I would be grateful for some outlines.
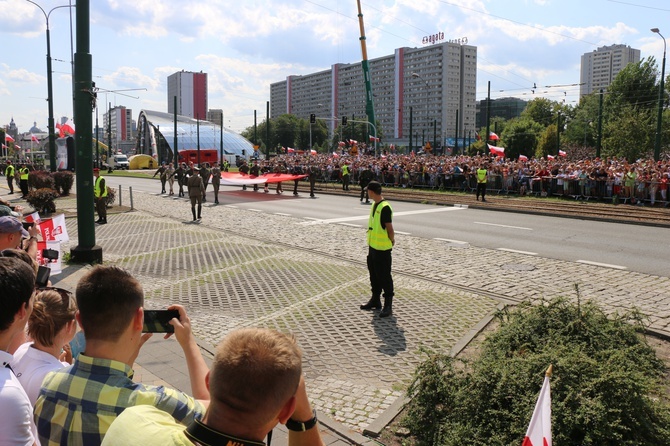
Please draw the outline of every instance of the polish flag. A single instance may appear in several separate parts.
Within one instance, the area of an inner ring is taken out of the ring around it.
[[[31,140],[32,142],[36,142],[38,143],[41,141],[33,134],[31,134]]]
[[[44,220],[40,223],[40,230],[43,240],[48,241],[60,241],[65,242],[69,241],[69,238],[66,227],[64,214],[60,214],[50,219]]]
[[[522,444],[522,446],[552,446],[551,419],[551,407],[550,384],[550,379],[552,372],[551,364],[546,372],[543,384],[534,410],[531,419],[529,426]]]
[[[369,135],[369,138],[370,142],[379,142],[380,140],[380,138],[377,138],[372,135]]]
[[[504,154],[505,148],[501,147],[491,146],[493,145],[488,144],[488,147],[491,153],[499,157],[503,157],[505,156]]]
[[[481,137],[478,132],[475,132],[475,137],[477,141],[480,141],[481,139]]]
[[[68,119],[61,127],[61,132],[64,133],[72,135],[76,134],[75,133],[75,125],[71,119]]]
[[[498,135],[493,132],[490,132],[489,135],[489,140],[496,141],[500,139]]]
[[[528,157],[524,155],[521,155],[520,153],[519,157],[519,161],[528,161]]]
[[[287,153],[294,153],[295,151],[295,149],[294,148],[290,148],[290,147],[286,149],[287,151]]]
[[[343,141],[339,141],[338,144],[339,147],[343,147],[347,144]]]
[[[38,250],[37,251],[36,260],[39,265],[45,265],[51,269],[50,275],[54,275],[58,274],[62,272],[62,258],[61,241],[40,241],[37,245]],[[42,257],[42,253],[44,249],[49,249],[59,251],[58,259],[46,259]]]
[[[547,155],[547,159],[552,160],[556,159],[555,158],[555,157],[551,155]]]
[[[310,155],[316,155],[317,153],[318,152],[314,149],[311,149],[310,151]]]
[[[40,224],[41,220],[38,212],[35,212],[24,217],[24,221],[30,223],[34,223],[38,225]]]
[[[359,144],[358,143],[358,141],[351,139],[349,141],[350,146],[351,145]]]
[[[55,127],[58,132],[60,138],[61,138],[65,137],[65,135],[62,127],[60,123],[56,123]]]
[[[5,134],[5,142],[13,142],[15,141],[13,137],[11,135],[7,134]]]
[[[565,151],[559,150],[558,155],[564,157],[568,156],[567,155],[567,153]]]

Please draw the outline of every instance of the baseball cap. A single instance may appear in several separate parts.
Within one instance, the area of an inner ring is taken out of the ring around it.
[[[21,232],[22,236],[27,237],[29,236],[29,232],[24,229],[22,224],[18,218],[11,216],[2,216],[0,219],[0,233],[10,233]]]
[[[380,194],[382,190],[382,187],[380,183],[376,181],[371,181],[368,185],[366,189],[370,191],[372,191],[378,194]]]
[[[95,168],[94,167],[93,172],[98,172],[101,170],[99,168]]]
[[[20,217],[20,214],[14,211],[12,211],[10,207],[4,205],[0,205],[0,216],[7,216]]]

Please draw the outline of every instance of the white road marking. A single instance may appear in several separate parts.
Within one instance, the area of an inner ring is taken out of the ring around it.
[[[395,231],[394,230],[395,234],[407,235],[411,235],[411,233],[407,232],[399,231]]]
[[[450,239],[440,238],[434,238],[433,240],[449,242],[449,243],[460,244],[469,244],[469,242]]]
[[[348,223],[344,222],[338,224],[351,227],[355,227],[357,228],[361,227],[361,225]]]
[[[513,229],[518,229],[522,230],[533,231],[533,229],[531,228],[515,226],[506,225],[489,223],[483,222],[479,222],[475,221],[474,224],[485,225],[499,227]]]
[[[293,214],[283,213],[274,213],[274,215],[285,216],[290,216]]]
[[[515,253],[529,255],[533,256],[537,256],[539,254],[538,253],[512,249],[502,248],[498,248],[499,252],[500,251]]]
[[[239,206],[232,205],[225,205],[225,207],[235,209],[239,208],[237,207]]]
[[[263,212],[263,211],[259,209],[255,209],[251,208],[250,209],[246,209],[253,212]]]
[[[627,268],[628,267],[617,265],[609,264],[591,261],[585,260],[577,260],[577,263],[587,264],[590,265],[603,267],[615,269],[620,270],[626,270]]]
[[[349,222],[347,221],[367,220],[369,217],[369,213],[364,215],[347,217],[343,217],[323,220],[318,220],[298,223],[298,225],[308,226],[312,225],[336,223]],[[447,207],[439,207],[441,208],[419,210],[415,211],[394,212],[394,217],[400,216],[430,213],[445,212],[462,210],[465,208]]]

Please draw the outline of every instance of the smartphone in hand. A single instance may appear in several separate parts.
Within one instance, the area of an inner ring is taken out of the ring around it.
[[[168,323],[174,318],[179,319],[179,310],[148,310],[144,309],[144,323],[142,331],[148,333],[174,333],[174,327]]]
[[[51,269],[45,266],[39,266],[36,276],[36,284],[37,288],[42,288],[47,287],[50,276]]]

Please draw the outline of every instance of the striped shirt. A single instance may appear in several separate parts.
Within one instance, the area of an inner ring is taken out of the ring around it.
[[[47,375],[34,409],[35,421],[40,441],[43,446],[60,445],[99,445],[112,422],[127,407],[138,405],[152,405],[168,413],[181,423],[188,425],[196,418],[201,418],[206,410],[203,405],[189,396],[179,391],[161,386],[148,386],[132,381],[133,371],[127,364],[117,361],[89,357],[81,353],[73,365]]]

